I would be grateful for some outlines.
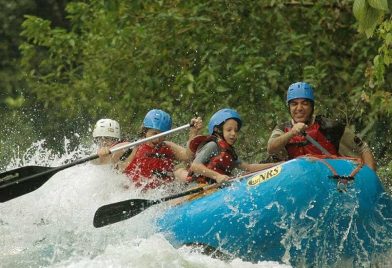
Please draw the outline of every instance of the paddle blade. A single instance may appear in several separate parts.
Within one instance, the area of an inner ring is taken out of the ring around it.
[[[134,216],[140,213],[151,206],[155,204],[160,203],[160,201],[153,200],[139,199],[131,199],[111,204],[105,205],[101,207],[96,211],[93,222],[94,227],[98,228],[101,227],[125,220]]]
[[[0,174],[0,202],[5,202],[12,199],[28,193],[33,191],[42,186],[56,171],[50,172],[54,168],[49,167],[35,166],[27,166],[4,172]]]

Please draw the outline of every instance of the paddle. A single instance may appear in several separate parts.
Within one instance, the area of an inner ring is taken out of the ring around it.
[[[306,139],[307,140],[311,143],[323,153],[324,155],[331,156],[331,154],[315,140],[305,132],[302,133],[302,134]]]
[[[40,187],[52,176],[59,171],[77,165],[99,158],[98,154],[97,154],[73,162],[62,166],[56,167],[28,166],[15,169],[0,174],[0,202],[4,202],[36,190]],[[110,153],[133,147],[138,145],[179,131],[191,127],[191,123],[186,125],[146,138],[127,144],[118,147],[110,150]]]
[[[180,193],[154,200],[142,199],[131,199],[110,204],[105,205],[98,208],[94,216],[93,223],[94,227],[98,228],[118,222],[128,219],[142,212],[148,208],[154,205],[178,198],[193,194],[203,192],[215,188],[221,188],[230,185],[231,181],[240,180],[244,178],[260,172],[271,167],[268,167],[254,172],[248,173],[242,176],[238,177],[232,178],[226,181],[193,189]],[[276,163],[270,166],[274,166]]]

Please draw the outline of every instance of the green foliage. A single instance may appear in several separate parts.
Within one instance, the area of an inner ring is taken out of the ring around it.
[[[22,96],[16,97],[18,98],[14,98],[7,96],[4,101],[6,105],[10,108],[14,109],[22,107],[25,101],[24,97]]]
[[[384,11],[388,11],[389,10],[388,7],[388,1],[386,0],[368,0],[369,5],[373,8]]]
[[[391,132],[390,128],[384,128],[391,125],[392,105],[391,97],[392,93],[391,85],[392,79],[391,65],[392,59],[392,28],[391,13],[392,1],[382,0],[355,0],[353,8],[354,14],[358,21],[358,28],[359,32],[365,33],[368,38],[372,37],[374,32],[377,41],[378,49],[373,59],[372,64],[368,66],[365,73],[367,80],[365,85],[366,91],[361,93],[362,99],[366,106],[362,108],[366,116],[363,120],[368,126],[361,132],[368,133],[369,138],[374,141],[374,149],[378,155],[384,156],[379,162],[385,166],[381,169],[380,173],[384,181],[392,176],[392,173],[390,168],[392,156],[390,149],[392,143]],[[384,185],[392,185],[390,179]]]
[[[20,56],[19,46],[22,40],[20,36],[21,26],[24,19],[23,14],[35,14],[51,20],[57,25],[65,25],[61,19],[64,12],[63,5],[67,3],[67,0],[18,0],[12,1],[0,0],[0,4],[1,8],[0,13],[0,114],[2,125],[0,132],[0,162],[1,166],[8,163],[10,158],[16,153],[23,152],[30,146],[32,142],[42,137],[41,134],[47,123],[42,104],[36,101],[35,96],[30,90],[25,80],[26,76],[20,66]],[[48,132],[43,131],[48,138]]]
[[[9,163],[11,158],[16,157],[21,157],[17,154],[23,154],[26,148],[28,148],[31,144],[39,139],[39,136],[35,134],[34,127],[34,118],[31,117],[31,115],[28,116],[22,112],[16,111],[9,111],[5,112],[2,112],[2,128],[0,128],[0,171]]]
[[[29,105],[38,110],[40,131],[48,137],[60,138],[73,132],[88,133],[88,129],[98,118],[111,117],[120,120],[125,133],[136,133],[146,112],[152,108],[161,108],[173,114],[175,125],[186,123],[196,113],[202,116],[207,124],[211,114],[223,107],[234,107],[241,113],[244,123],[239,149],[246,159],[260,160],[265,154],[266,141],[276,122],[289,118],[284,100],[287,87],[293,82],[304,80],[315,85],[318,104],[318,112],[336,117],[343,117],[370,138],[380,135],[367,125],[380,126],[391,119],[387,90],[380,90],[381,77],[389,81],[385,74],[390,61],[389,42],[383,42],[384,46],[358,35],[354,28],[353,9],[361,27],[369,33],[387,11],[384,1],[355,1],[352,8],[352,1],[318,1],[308,2],[282,1],[108,1],[93,1],[73,1],[66,5],[67,22],[30,15],[25,16],[22,34],[25,41],[19,46],[22,54],[21,64],[26,75],[29,98],[19,99],[17,94],[7,101],[10,106]],[[388,41],[388,24],[377,29],[377,37]],[[386,157],[385,146],[380,145],[379,156]],[[374,67],[368,61],[378,54]],[[369,76],[377,86],[371,86]],[[185,134],[178,139],[184,141]]]
[[[371,37],[380,21],[386,13],[390,11],[388,0],[355,0],[353,6],[353,11],[354,15],[358,21],[359,26],[358,29],[360,32],[365,33],[367,37]]]
[[[19,54],[18,49],[19,37],[18,37],[20,28],[19,24],[24,20],[21,11],[29,8],[31,3],[27,0],[11,1],[0,0],[0,5],[2,9],[0,13],[0,109],[15,108],[14,103],[10,100],[21,98],[21,89],[24,85],[23,81],[21,81],[22,75],[19,71],[18,61],[16,60]]]
[[[392,194],[392,175],[391,177],[392,171],[392,161],[391,161],[385,165],[377,172],[382,181],[384,186],[389,193]]]
[[[382,86],[391,82],[391,77],[390,73],[392,60],[392,20],[384,20],[379,26],[377,32],[377,37],[382,42],[378,50],[378,53],[373,60],[373,64],[370,76],[369,84],[371,87]]]

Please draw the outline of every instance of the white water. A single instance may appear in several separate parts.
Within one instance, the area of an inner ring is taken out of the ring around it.
[[[187,247],[176,249],[165,239],[163,235],[155,231],[153,222],[158,213],[165,209],[165,206],[155,206],[128,220],[102,228],[97,229],[93,227],[92,222],[94,214],[97,208],[103,205],[136,197],[149,198],[165,195],[164,191],[145,195],[132,188],[125,190],[126,178],[105,166],[98,166],[88,163],[63,170],[51,177],[48,182],[38,189],[30,193],[4,203],[0,203],[0,267],[186,267],[289,267],[275,262],[260,262],[255,264],[236,259],[226,262],[203,255],[195,250]],[[5,170],[28,165],[59,166],[79,158],[88,156],[90,150],[83,148],[73,151],[68,151],[61,156],[45,149],[42,142],[37,142],[25,153],[17,153]],[[68,142],[63,145],[68,148]]]

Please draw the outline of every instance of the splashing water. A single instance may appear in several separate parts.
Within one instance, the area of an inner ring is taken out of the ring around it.
[[[188,267],[289,267],[275,262],[260,262],[255,264],[236,259],[226,262],[203,255],[196,250],[188,247],[174,248],[162,235],[154,230],[154,219],[165,209],[165,205],[155,206],[128,220],[99,229],[95,229],[92,224],[93,217],[97,208],[103,205],[132,198],[156,198],[166,193],[158,191],[154,193],[144,194],[133,188],[127,189],[123,187],[127,182],[125,177],[106,166],[98,166],[88,163],[63,170],[55,174],[40,188],[30,193],[4,203],[0,203],[0,267]],[[75,150],[68,150],[69,142],[65,139],[64,144],[65,153],[61,155],[44,148],[45,141],[39,141],[35,143],[24,153],[17,152],[15,156],[4,169],[8,170],[18,167],[30,165],[53,166],[59,166],[87,156],[92,152],[92,148],[80,147]]]

